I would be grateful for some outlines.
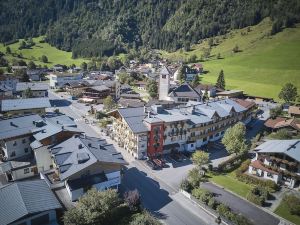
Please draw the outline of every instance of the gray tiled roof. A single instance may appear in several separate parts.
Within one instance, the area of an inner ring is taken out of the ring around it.
[[[0,120],[0,128],[1,126],[0,133],[0,140],[3,139],[14,137],[22,135],[31,133],[31,130],[36,127],[35,126],[33,122],[42,120],[42,118],[38,115],[26,115],[24,116],[16,117],[8,119]]]
[[[183,97],[196,98],[200,98],[201,96],[200,94],[193,89],[190,85],[185,83],[186,84],[183,84],[178,87],[177,87],[169,93],[169,96],[176,97]]]
[[[300,162],[300,139],[296,139],[292,140],[271,140],[267,141],[255,148],[255,150],[259,151],[261,153],[281,153],[285,154],[294,159]]]
[[[34,181],[29,181],[17,182],[4,186],[0,190],[0,225],[6,225],[18,220],[23,217],[27,215],[42,212],[53,209],[58,209],[62,207],[55,196],[49,188],[44,180],[36,180]]]
[[[49,89],[49,85],[47,83],[43,82],[21,82],[17,83],[16,87],[16,91],[24,91],[29,88],[33,91],[45,91]]]
[[[108,145],[104,139],[95,138],[91,137],[87,137],[83,135],[74,135],[73,137],[57,145],[50,148],[51,153],[53,154],[60,171],[60,176],[61,180],[67,179],[71,176],[80,171],[83,170],[89,166],[94,164],[98,162],[115,163],[120,164],[126,164],[121,154],[122,153],[117,152],[113,145],[109,144]]]
[[[48,98],[28,98],[26,99],[12,99],[2,100],[1,105],[1,111],[4,112],[16,110],[33,109],[41,108],[45,108],[52,107]]]
[[[144,125],[143,120],[146,116],[147,115],[144,111],[144,107],[139,107],[135,108],[130,108],[118,109],[118,111],[123,118],[131,129],[133,133],[139,133],[148,131],[147,127]]]

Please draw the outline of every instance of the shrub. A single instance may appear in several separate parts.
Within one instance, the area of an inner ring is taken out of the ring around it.
[[[188,178],[187,178],[192,187],[195,188],[199,187],[200,183],[201,182],[205,181],[205,179],[201,174],[200,176],[199,169],[197,168],[193,168],[193,169],[189,171],[188,176]]]
[[[218,165],[218,170],[221,171],[225,172],[229,172],[235,169],[239,166],[240,166],[240,165],[245,158],[246,160],[247,155],[245,154],[241,154],[234,156],[223,162]]]
[[[289,194],[284,196],[283,200],[286,204],[291,214],[295,215],[299,215],[300,217],[300,199],[297,195],[293,194]]]
[[[247,200],[257,205],[262,206],[263,206],[263,205],[265,201],[265,200],[262,196],[256,195],[253,193],[251,192],[253,191],[249,191],[249,192],[246,197]]]
[[[180,188],[185,191],[190,192],[190,191],[192,188],[192,187],[188,180],[187,179],[183,179],[185,180],[182,180],[180,184]]]
[[[216,200],[214,199],[216,198],[211,198],[208,202],[208,204],[207,205],[211,208],[215,210],[216,210],[216,209],[219,204],[220,203]]]
[[[124,196],[124,200],[127,204],[130,210],[133,211],[138,211],[140,208],[141,201],[140,200],[140,195],[137,189],[136,189],[132,191],[129,191],[125,192]]]
[[[248,193],[246,197],[247,199],[255,204],[262,206],[263,206],[265,202],[270,196],[269,191],[268,192],[267,188],[260,186],[256,186]]]
[[[241,215],[235,214],[233,218],[232,219],[233,222],[237,225],[252,225],[252,223],[245,217]]]
[[[232,215],[230,215],[231,211],[231,209],[226,205],[222,203],[217,206],[217,211],[220,215],[226,217],[224,218],[228,218]]]
[[[197,188],[193,190],[192,193],[193,196],[198,199],[202,202],[206,204],[208,204],[209,201],[213,198],[213,194],[210,192],[204,189],[198,188]]]

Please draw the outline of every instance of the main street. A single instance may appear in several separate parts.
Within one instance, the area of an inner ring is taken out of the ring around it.
[[[192,202],[175,189],[153,175],[150,169],[140,162],[135,160],[123,149],[119,147],[114,143],[117,150],[123,154],[124,158],[129,164],[125,172],[122,183],[121,191],[131,190],[136,189],[140,192],[142,201],[145,208],[146,208],[159,218],[166,224],[175,225],[216,225],[214,217],[207,213]],[[99,128],[90,124],[85,123],[83,116],[85,116],[84,111],[76,107],[76,104],[61,97],[62,95],[49,91],[49,97],[51,100],[53,106],[52,111],[56,108],[61,112],[73,118],[81,130],[90,136],[101,137],[106,139],[108,143],[113,143],[113,141],[102,135]]]

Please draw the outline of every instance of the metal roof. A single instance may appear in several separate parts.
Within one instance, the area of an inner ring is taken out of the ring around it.
[[[35,115],[27,115],[1,120],[0,121],[0,128],[1,126],[0,133],[0,140],[27,134],[30,134],[32,129],[36,127],[35,126],[34,122],[42,120],[42,118],[38,115],[33,114]]]
[[[14,222],[27,215],[46,211],[54,209],[58,209],[62,207],[55,196],[49,188],[44,180],[30,180],[32,181],[15,182],[0,188],[0,225],[5,225]]]
[[[43,82],[18,82],[16,86],[16,91],[24,91],[29,88],[33,91],[45,91],[49,89],[49,85],[47,83]]]
[[[10,99],[2,100],[1,105],[1,111],[5,112],[9,111],[18,110],[30,109],[45,108],[52,107],[48,98],[28,98],[26,99]]]
[[[121,154],[122,153],[117,152],[113,145],[107,144],[105,140],[97,138],[84,136],[85,135],[74,135],[73,137],[49,149],[54,156],[56,163],[60,170],[60,179],[64,180],[68,178],[78,172],[98,162],[114,163],[121,164],[126,164]]]
[[[300,139],[296,139],[292,140],[271,140],[267,141],[255,148],[259,153],[281,153],[285,154],[294,159],[300,162]]]

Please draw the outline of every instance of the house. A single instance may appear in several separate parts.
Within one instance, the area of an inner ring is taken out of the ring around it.
[[[51,106],[50,102],[48,98],[28,98],[24,99],[5,99],[1,101],[1,112],[6,114],[9,115],[19,115],[30,114],[34,113],[42,115],[45,114],[45,109],[51,107]]]
[[[0,99],[5,99],[14,97],[13,96],[13,88],[10,86],[3,84],[2,86],[0,83]]]
[[[12,77],[12,76],[5,74],[7,75],[4,75],[0,76],[0,86],[4,86],[11,87],[13,92],[15,91],[16,87],[16,85],[19,81],[20,80]]]
[[[139,99],[141,98],[140,94],[133,91],[129,91],[131,92],[124,93],[120,95],[121,98],[126,99]]]
[[[200,84],[198,86],[194,88],[197,92],[202,94],[202,97],[205,93],[206,91],[207,93],[209,98],[210,97],[215,97],[216,95],[216,87],[214,85]]]
[[[197,64],[193,64],[192,67],[194,70],[195,68],[198,73],[202,73],[203,71],[203,65],[199,63],[195,63]]]
[[[24,92],[29,89],[31,90],[32,96],[30,96],[35,98],[35,97],[39,98],[44,97],[48,97],[48,92],[49,86],[47,83],[41,82],[18,82],[16,86],[16,91],[19,96],[23,97],[27,97],[25,96],[24,96]]]
[[[244,119],[244,114],[247,109],[231,99],[224,99],[211,101],[205,103],[193,101],[189,101],[187,104],[176,107],[169,107],[168,103],[165,107],[161,105],[153,105],[147,108],[145,107],[121,109],[108,113],[114,118],[111,135],[116,142],[127,150],[132,155],[136,158],[140,159],[146,156],[152,158],[163,154],[167,154],[173,151],[188,151],[192,152],[204,145],[219,140],[224,134],[227,128]]]
[[[300,118],[300,106],[289,106],[288,112],[291,117],[295,117]]]
[[[118,187],[121,183],[121,172],[122,166],[126,164],[120,152],[117,152],[112,144],[107,144],[105,140],[100,138],[88,137],[84,135],[74,135],[73,137],[57,145],[52,146],[48,148],[52,158],[48,160],[53,160],[54,171],[52,171],[41,173],[41,176],[50,186],[54,183],[63,183],[66,188],[71,200],[74,201],[76,200],[93,187],[99,190],[104,190],[108,188],[114,188],[118,189]]]
[[[72,119],[67,116],[54,114],[55,115],[47,115],[44,119],[37,115],[31,115],[12,118],[8,119],[0,120],[0,126],[3,126],[4,128],[0,135],[1,144],[0,173],[5,174],[7,181],[12,181],[22,179],[36,175],[42,171],[50,169],[51,165],[47,164],[43,159],[46,157],[42,147],[60,143],[65,140],[72,137],[75,134],[79,134],[81,133]]]
[[[223,91],[217,92],[217,94],[216,95],[220,97],[232,98],[236,98],[241,97],[244,95],[243,92],[244,91],[236,90],[230,90],[228,91]]]
[[[182,84],[178,86],[176,86],[172,88],[170,84],[170,74],[169,70],[165,67],[164,66],[160,72],[160,73],[158,93],[159,95],[159,100],[168,101],[173,101],[176,103],[185,103],[191,100],[192,101],[201,101],[201,93],[199,93],[194,89],[187,83]]]
[[[57,211],[62,208],[59,202],[47,185],[44,180],[36,180],[32,181],[27,181],[11,183],[7,185],[0,188],[0,225],[44,225],[58,225],[57,220]]]
[[[270,118],[264,123],[265,127],[273,132],[281,129],[285,129],[289,131],[291,133],[296,133],[300,132],[300,120],[299,120],[295,118],[290,118],[278,117],[274,119]]]
[[[77,82],[82,80],[83,74],[79,73],[71,73],[55,72],[57,73],[52,73],[49,75],[50,81],[50,88],[53,89],[59,88],[63,88],[66,86],[70,86],[71,83]]]
[[[131,107],[131,108],[140,107],[144,106],[145,104],[142,100],[138,99],[132,99],[120,98],[118,102],[118,104],[122,107],[126,108]]]
[[[103,103],[104,99],[110,95],[110,88],[104,85],[101,85],[97,86],[93,86],[84,88],[83,92],[82,93],[82,97],[80,100],[84,102],[99,103]]]
[[[29,76],[29,80],[32,81],[38,81],[42,80],[42,75],[46,73],[46,69],[34,69],[32,70],[27,70],[27,75]]]
[[[254,117],[255,117],[254,113],[257,108],[257,106],[255,102],[250,100],[240,99],[235,98],[231,100],[233,100],[246,109],[247,110],[243,113],[243,117],[242,122],[245,124],[249,124]]]
[[[144,81],[138,81],[135,83],[135,87],[136,85],[139,90],[144,90],[145,92],[147,83]]]
[[[114,81],[110,80],[87,80],[90,84],[92,86],[101,86],[103,85],[110,89],[110,94],[114,100],[118,100],[120,97],[121,88],[120,82],[119,82],[115,80]]]
[[[269,140],[255,148],[256,155],[249,166],[248,170],[249,174],[273,181],[277,184],[282,184],[292,188],[299,186],[300,182],[300,139],[294,139],[292,140]]]

